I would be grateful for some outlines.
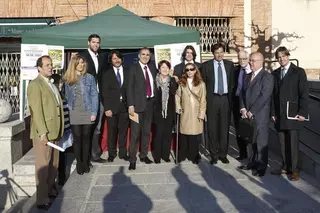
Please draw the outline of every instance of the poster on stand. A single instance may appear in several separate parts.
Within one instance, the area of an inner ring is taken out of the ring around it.
[[[155,60],[156,65],[162,60],[168,60],[171,64],[172,69],[177,64],[181,63],[181,59],[184,48],[188,45],[192,45],[195,49],[197,56],[195,61],[201,63],[201,59],[200,56],[201,54],[200,49],[200,45],[195,42],[191,42],[193,43],[178,43],[170,44],[156,45],[154,46]]]
[[[63,69],[64,61],[64,46],[57,46],[47,45],[48,55],[51,57],[53,65],[53,70],[62,69]]]

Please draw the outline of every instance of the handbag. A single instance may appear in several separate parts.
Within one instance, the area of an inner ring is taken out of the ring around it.
[[[239,121],[238,129],[237,134],[238,138],[239,137],[248,143],[254,143],[256,138],[257,132],[257,127],[256,120],[253,118],[241,118]]]

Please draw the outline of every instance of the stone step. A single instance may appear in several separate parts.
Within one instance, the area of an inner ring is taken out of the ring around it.
[[[33,195],[36,191],[36,186],[35,184],[33,185],[24,185],[14,186],[13,189],[16,193],[18,197],[24,197],[28,196],[28,197]]]
[[[14,178],[15,182],[19,184],[20,186],[23,185],[35,185],[35,175],[33,174],[29,174],[31,175],[16,175]]]

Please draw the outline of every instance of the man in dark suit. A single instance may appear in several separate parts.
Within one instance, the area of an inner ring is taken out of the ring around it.
[[[131,120],[131,124],[130,143],[129,151],[130,163],[129,170],[135,170],[136,166],[136,155],[139,142],[139,138],[141,137],[140,154],[140,161],[144,162],[147,164],[153,163],[148,157],[148,148],[150,137],[151,126],[153,113],[154,102],[156,73],[157,73],[155,66],[150,64],[150,58],[151,54],[149,48],[142,48],[139,52],[139,62],[131,66],[129,73],[129,79],[127,87],[127,102],[129,114],[133,117],[136,112],[139,118],[139,124]]]
[[[175,79],[177,83],[181,77],[184,71],[185,66],[187,63],[191,63],[195,64],[200,70],[201,64],[195,61],[197,56],[197,55],[196,51],[192,45],[187,45],[184,49],[181,58],[181,63],[176,65],[173,70],[173,76]]]
[[[247,165],[238,167],[241,169],[248,170],[252,169],[252,174],[255,176],[264,176],[265,172],[267,168],[268,160],[268,136],[269,130],[270,112],[271,102],[273,87],[273,79],[272,75],[263,69],[264,57],[260,52],[255,52],[250,55],[250,61],[249,59],[251,70],[252,70],[251,75],[247,75],[244,81],[244,86],[242,89],[240,97],[240,105],[242,117],[246,118],[255,119],[257,127],[257,135],[255,140],[252,144],[252,152],[249,153],[249,162]]]
[[[252,72],[251,71],[249,63],[249,55],[247,51],[241,50],[238,54],[238,61],[239,65],[235,68],[234,77],[235,77],[234,82],[234,87],[232,99],[233,101],[233,117],[236,131],[238,131],[239,126],[239,121],[241,117],[240,111],[239,96],[240,96],[244,81],[245,76]],[[247,147],[246,142],[239,137],[237,137],[237,142],[239,149],[239,156],[235,159],[239,160],[243,160],[243,159],[247,158]]]
[[[100,43],[101,39],[99,35],[95,34],[91,34],[88,38],[88,49],[80,54],[86,59],[87,65],[87,72],[91,74],[95,77],[97,84],[98,92],[101,88],[101,75],[103,68],[103,55],[98,53],[100,47]],[[99,97],[100,98],[99,111],[94,128],[92,139],[91,148],[91,161],[101,163],[105,163],[106,161],[107,160],[101,158],[102,150],[101,151],[100,141],[101,137],[100,136],[102,124],[102,120],[104,111],[102,102],[101,98],[101,94]],[[90,166],[92,166],[91,163]]]
[[[109,62],[110,66],[103,72],[101,80],[103,83],[101,86],[101,92],[103,99],[105,114],[107,122],[108,136],[108,154],[109,152],[108,162],[113,162],[115,157],[117,156],[117,137],[119,142],[119,159],[129,160],[126,147],[127,135],[128,127],[129,123],[128,110],[126,102],[126,86],[127,88],[129,69],[122,67],[123,61],[123,57],[120,52],[116,50],[112,50],[109,55]]]
[[[280,67],[272,73],[275,79],[273,98],[272,118],[276,123],[276,131],[277,129],[281,148],[283,161],[281,170],[272,171],[272,174],[284,174],[291,173],[291,180],[295,181],[299,180],[299,170],[298,166],[299,160],[299,130],[302,126],[303,122],[308,116],[308,91],[309,91],[307,78],[304,69],[301,68],[289,62],[289,58],[290,54],[286,47],[281,46],[277,49],[275,55],[280,65]],[[287,119],[286,107],[288,101],[299,103],[296,118],[296,120],[291,120]]]
[[[233,63],[230,61],[224,60],[224,44],[218,43],[213,46],[212,51],[215,59],[209,60],[201,65],[201,72],[204,83],[205,81],[207,92],[207,111],[208,133],[208,144],[211,157],[210,164],[216,164],[218,159],[224,164],[228,164],[229,160],[227,159],[228,145],[229,131],[232,103],[232,98],[234,67]]]

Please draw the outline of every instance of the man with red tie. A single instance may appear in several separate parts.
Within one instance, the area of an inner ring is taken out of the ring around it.
[[[136,166],[136,155],[140,137],[141,139],[140,151],[139,158],[140,156],[140,161],[149,164],[153,163],[147,156],[148,152],[148,148],[150,137],[151,126],[153,113],[154,97],[155,94],[154,89],[156,88],[154,82],[157,73],[155,65],[149,63],[150,61],[151,53],[148,48],[142,48],[139,52],[139,62],[131,66],[129,73],[128,83],[127,88],[127,102],[129,114],[132,116],[137,112],[139,119],[139,124],[131,120],[130,142],[129,153],[129,158],[130,163],[129,170],[135,170]]]

